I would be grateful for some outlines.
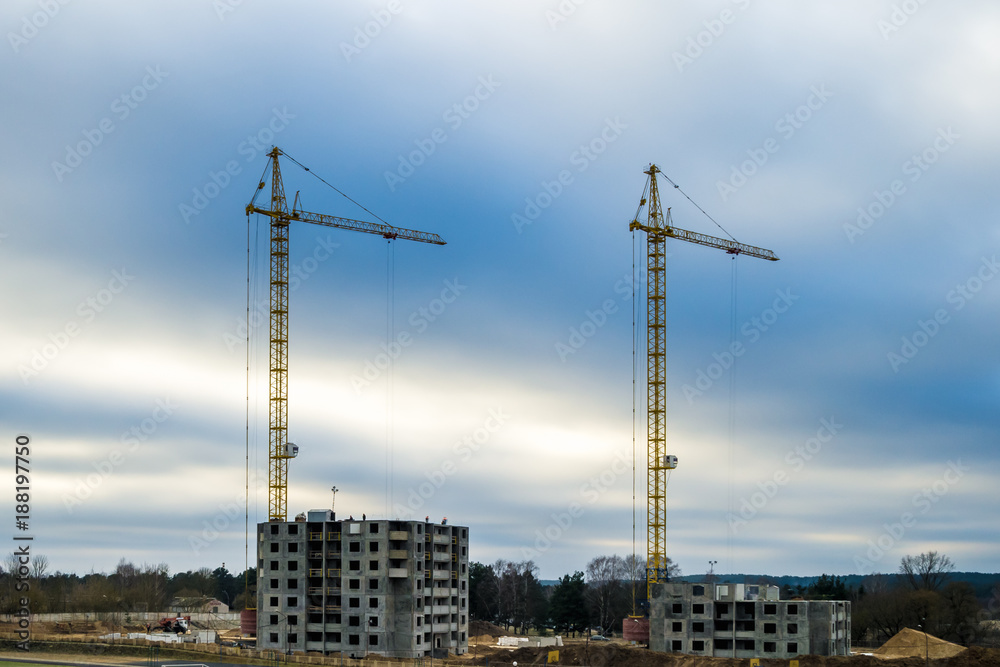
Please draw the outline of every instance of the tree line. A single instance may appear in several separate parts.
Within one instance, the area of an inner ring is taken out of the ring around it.
[[[970,582],[951,580],[954,566],[950,558],[935,551],[902,557],[897,574],[871,574],[855,586],[847,585],[842,577],[824,574],[808,585],[782,586],[781,599],[828,600],[849,600],[852,604],[852,642],[876,647],[906,627],[925,631],[934,636],[960,644],[1000,644],[1000,634],[983,620],[1000,618],[1000,584],[994,586],[988,599],[980,600]],[[554,586],[543,586],[538,578],[538,568],[533,561],[514,562],[499,560],[492,564],[472,563],[470,567],[470,610],[471,618],[490,622],[520,635],[530,630],[571,634],[597,628],[607,634],[620,634],[623,619],[632,614],[646,614],[645,559],[612,555],[593,558],[584,570],[562,576]],[[680,569],[670,563],[670,577],[680,577]],[[768,584],[767,577],[753,583]],[[728,580],[716,575],[719,584]]]
[[[585,570],[563,575],[555,586],[543,586],[538,578],[538,566],[531,560],[519,562],[499,560],[492,564],[475,562],[470,565],[470,614],[473,619],[486,621],[522,635],[531,629],[544,633],[550,630],[562,634],[572,635],[595,627],[608,634],[621,633],[623,619],[632,614],[643,615],[646,605],[646,577],[645,560],[639,556],[597,556],[587,564]],[[680,569],[668,560],[669,576],[680,576]]]
[[[1000,586],[994,586],[991,599],[980,601],[971,583],[950,579],[955,566],[949,557],[936,551],[930,551],[914,556],[903,556],[897,574],[875,574],[865,579],[854,594],[856,601],[852,605],[852,639],[860,643],[879,644],[907,627],[965,646],[984,643],[996,644],[998,639],[996,631],[983,621],[996,617],[1000,611]]]
[[[866,577],[856,586],[847,585],[842,578],[825,574],[808,586],[783,586],[782,599],[800,598],[808,600],[849,600],[852,604],[852,643],[863,646],[878,646],[905,628],[920,630],[939,638],[966,646],[983,643],[997,644],[996,631],[983,621],[996,617],[1000,611],[1000,586],[994,587],[991,598],[984,602],[978,599],[974,588],[969,582],[952,580],[953,562],[948,556],[935,551],[903,556],[896,574],[875,573]]]
[[[165,564],[150,564],[136,565],[123,558],[110,574],[93,572],[83,575],[48,572],[48,559],[43,555],[34,555],[26,581],[29,590],[22,591],[24,581],[20,578],[16,556],[10,555],[0,567],[0,613],[15,613],[20,607],[20,599],[26,596],[31,613],[97,612],[102,613],[156,612],[165,611],[175,598],[214,598],[227,604],[234,611],[246,608],[245,576],[255,589],[256,575],[255,567],[234,576],[223,565],[213,570],[208,568],[171,574]]]
[[[607,634],[619,634],[625,617],[646,612],[645,560],[641,557],[612,555],[593,558],[583,570],[562,576],[554,586],[542,586],[537,565],[531,560],[517,562],[500,559],[491,564],[470,563],[470,618],[493,623],[515,633],[524,634],[531,630],[571,635],[595,628]],[[988,598],[979,599],[971,583],[953,580],[954,565],[948,556],[932,551],[902,558],[896,574],[871,574],[856,585],[847,585],[842,577],[824,574],[809,585],[782,586],[782,599],[849,600],[852,604],[852,642],[876,646],[908,626],[958,644],[1000,643],[1000,637],[981,621],[1000,617],[1000,584],[993,587]],[[17,613],[22,597],[27,597],[31,613],[99,612],[114,613],[165,611],[173,599],[211,597],[226,603],[234,611],[247,607],[245,580],[250,583],[252,597],[256,580],[256,568],[234,575],[223,566],[170,574],[166,564],[137,566],[123,558],[111,574],[93,572],[83,575],[48,572],[48,561],[42,554],[33,557],[27,577],[28,592],[19,591],[18,562],[12,553],[0,566],[0,613]],[[668,560],[669,577],[680,577],[680,569]],[[766,577],[753,583],[768,584]]]

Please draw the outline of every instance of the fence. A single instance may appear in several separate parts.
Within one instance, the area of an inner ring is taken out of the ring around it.
[[[189,616],[193,622],[204,623],[212,623],[239,624],[240,618],[240,612],[215,613],[203,612],[185,612],[180,613],[170,612],[87,612],[65,613],[42,613],[29,615],[31,622],[76,622],[80,621],[103,622],[113,622],[120,623],[126,620],[130,623],[141,624],[148,622],[155,623],[165,617]],[[20,619],[12,614],[0,614],[0,620],[7,622],[15,621]]]

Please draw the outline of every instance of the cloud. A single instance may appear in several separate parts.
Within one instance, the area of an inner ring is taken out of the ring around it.
[[[627,233],[652,161],[739,240],[776,250],[780,263],[737,262],[736,334],[731,334],[732,259],[714,250],[672,242],[668,249],[668,449],[682,460],[668,492],[669,552],[690,573],[710,559],[769,573],[854,572],[854,558],[913,506],[913,496],[957,459],[974,468],[898,538],[875,566],[891,569],[899,554],[939,547],[968,569],[990,568],[995,379],[992,313],[1000,283],[978,276],[999,241],[989,175],[996,170],[996,91],[987,86],[1000,61],[989,37],[998,12],[980,4],[947,11],[930,4],[900,19],[891,7],[852,2],[834,8],[733,2],[684,8],[516,3],[439,7],[406,4],[389,18],[382,3],[340,9],[309,2],[293,10],[230,2],[231,11],[168,6],[66,5],[0,63],[14,95],[1,113],[13,132],[2,171],[6,206],[0,217],[5,429],[45,443],[38,453],[40,530],[59,570],[111,569],[121,556],[185,569],[240,560],[242,521],[225,508],[242,498],[246,460],[246,207],[274,142],[312,171],[282,160],[287,195],[309,210],[367,219],[370,215],[311,176],[318,174],[391,224],[440,233],[449,245],[386,244],[382,239],[303,224],[293,228],[290,260],[300,276],[290,298],[290,435],[302,451],[290,464],[290,509],[325,507],[336,483],[339,513],[391,514],[393,506],[471,526],[474,559],[519,558],[533,550],[546,578],[581,569],[595,554],[632,549],[632,441],[636,433],[638,550],[644,552],[644,334],[623,281],[643,258],[644,238]],[[268,224],[252,220],[251,466],[262,477],[266,466],[266,329]],[[780,470],[789,478],[729,546],[729,516]],[[662,197],[680,228],[725,235],[678,191],[661,181]],[[811,459],[794,453],[820,434],[823,418],[845,425]],[[71,517],[60,499],[94,474],[100,482]],[[18,35],[39,7],[19,2],[7,28]],[[251,523],[264,516],[264,493],[251,498]],[[401,160],[414,170],[392,189],[385,174],[399,174]],[[468,287],[445,303],[446,280]],[[734,341],[745,347],[733,365],[724,356]],[[958,309],[958,288],[977,289]],[[916,351],[893,368],[908,340]],[[949,318],[927,333],[941,308]]]

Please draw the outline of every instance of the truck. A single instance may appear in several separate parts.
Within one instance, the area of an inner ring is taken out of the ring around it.
[[[185,634],[189,632],[190,626],[190,616],[175,616],[162,618],[157,625],[150,630],[156,632],[166,632],[180,634]]]

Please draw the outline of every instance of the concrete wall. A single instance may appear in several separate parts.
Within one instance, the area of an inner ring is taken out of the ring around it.
[[[165,611],[161,612],[86,612],[64,613],[47,613],[31,614],[31,622],[61,622],[96,621],[121,623],[126,621],[126,616],[130,624],[153,623],[163,618],[177,616],[174,612]],[[239,627],[240,612],[220,613],[216,614],[204,612],[189,613],[185,612],[181,616],[190,616],[192,621],[207,624],[219,623]],[[8,622],[16,619],[12,614],[0,614],[0,620]]]

